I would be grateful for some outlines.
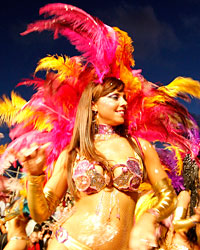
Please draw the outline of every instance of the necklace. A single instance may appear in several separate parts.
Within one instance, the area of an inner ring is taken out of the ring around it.
[[[100,125],[96,125],[95,131],[96,131],[94,138],[94,139],[97,143],[97,141],[102,141],[107,140],[114,137],[118,137],[119,136],[114,129],[115,128],[111,126],[106,124],[98,124]]]

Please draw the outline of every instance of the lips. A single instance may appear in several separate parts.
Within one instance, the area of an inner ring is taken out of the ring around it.
[[[117,110],[116,113],[121,114],[119,115],[124,116],[125,112],[125,110]]]

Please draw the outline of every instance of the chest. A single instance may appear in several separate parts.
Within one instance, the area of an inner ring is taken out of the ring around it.
[[[117,138],[110,140],[104,141],[96,143],[95,142],[95,147],[100,154],[104,156],[111,166],[117,164],[121,163],[126,162],[128,158],[133,157],[137,157],[137,155],[136,153],[130,145],[128,141],[124,138],[123,138],[119,137],[121,138]]]

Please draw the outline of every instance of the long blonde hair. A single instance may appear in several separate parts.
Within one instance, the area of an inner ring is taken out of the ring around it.
[[[72,173],[73,165],[77,155],[77,151],[82,156],[86,157],[89,161],[96,161],[100,163],[107,168],[108,166],[108,162],[95,148],[94,144],[95,124],[94,120],[95,118],[95,114],[92,110],[92,104],[97,102],[99,98],[104,96],[116,90],[120,92],[124,90],[124,83],[120,80],[113,77],[109,77],[104,80],[102,84],[97,84],[93,82],[88,84],[88,85],[83,92],[78,105],[73,133],[71,141],[69,148],[68,155],[67,169],[68,183],[70,191],[76,198],[78,198],[76,194],[75,186],[72,179]],[[125,131],[124,125],[117,126],[117,128],[121,136],[126,136],[132,147],[133,141],[129,137]]]

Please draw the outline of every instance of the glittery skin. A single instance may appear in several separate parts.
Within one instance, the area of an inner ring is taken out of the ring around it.
[[[128,250],[129,235],[133,224],[133,215],[135,206],[135,202],[137,198],[136,194],[130,196],[113,188],[108,189],[104,189],[97,193],[90,195],[82,196],[80,200],[75,204],[76,208],[76,212],[61,225],[69,234],[73,238],[83,244],[90,247],[94,250],[109,250],[113,249],[124,250]],[[62,250],[66,249],[56,240],[52,240],[50,250],[57,249]],[[102,204],[98,214],[96,214],[97,206]],[[120,220],[117,216],[120,211]]]

